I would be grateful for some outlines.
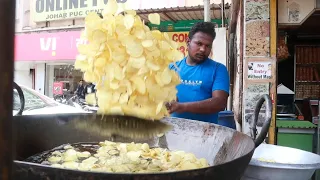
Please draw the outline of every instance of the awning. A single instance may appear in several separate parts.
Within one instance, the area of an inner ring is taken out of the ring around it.
[[[137,14],[139,14],[142,19],[146,22],[148,22],[148,14],[153,13],[159,13],[161,18],[161,21],[175,21],[173,22],[180,20],[200,20],[204,19],[204,8],[203,4],[198,6],[193,6],[185,7],[187,6],[181,7],[164,8],[150,9],[141,9],[137,10]],[[221,19],[222,15],[222,5],[220,4],[211,4],[211,19]],[[229,18],[230,12],[229,14],[230,4],[228,3],[226,4],[225,5],[225,18]]]

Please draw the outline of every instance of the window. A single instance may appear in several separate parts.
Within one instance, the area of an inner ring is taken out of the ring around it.
[[[42,108],[57,105],[54,101],[43,96],[39,94],[35,94],[35,92],[32,92],[32,91],[25,88],[21,87],[22,90],[24,95],[25,101],[25,106],[24,110],[29,110]],[[20,99],[17,91],[15,89],[14,91],[14,95],[13,110],[19,110],[20,108]]]

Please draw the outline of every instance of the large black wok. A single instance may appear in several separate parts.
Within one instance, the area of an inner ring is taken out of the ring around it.
[[[138,142],[132,139],[127,139],[115,136],[109,138],[98,136],[92,133],[81,131],[69,125],[68,121],[85,121],[91,118],[95,114],[82,114],[76,115],[72,114],[52,115],[18,116],[13,117],[14,124],[15,146],[15,152],[14,172],[15,180],[24,179],[44,179],[57,180],[90,179],[126,180],[132,179],[137,180],[144,179],[148,180],[159,179],[185,179],[236,180],[240,179],[248,165],[255,148],[264,140],[269,128],[271,117],[271,101],[268,95],[265,95],[258,101],[252,126],[252,134],[255,138],[256,130],[255,126],[261,106],[266,100],[266,118],[265,123],[259,136],[255,141],[250,137],[232,129],[217,125],[208,123],[190,120],[174,118],[165,118],[163,121],[173,125],[174,129],[159,138],[149,139],[145,141],[151,146],[156,146],[173,150],[181,150],[194,153],[199,158],[206,158],[211,166],[208,168],[184,171],[165,173],[143,174],[123,174],[91,172],[80,171],[55,168],[40,164],[25,162],[25,159],[35,154],[54,148],[63,144],[83,142],[98,142],[108,140],[123,142]]]

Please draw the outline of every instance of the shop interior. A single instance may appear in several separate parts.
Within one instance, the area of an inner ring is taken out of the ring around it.
[[[278,25],[278,66],[277,75],[278,79],[277,102],[277,122],[278,132],[277,141],[280,146],[283,143],[293,143],[296,147],[310,151],[319,152],[319,144],[316,140],[319,133],[317,129],[318,121],[320,97],[320,22],[320,11],[314,11],[302,21],[302,23],[298,25]],[[292,130],[292,134],[297,134],[297,128],[300,131],[299,136],[291,136],[292,140],[288,141],[287,137],[279,137],[281,129],[284,131]]]
[[[46,70],[47,79],[46,82],[46,88],[47,86],[46,94],[47,96],[52,97],[54,96],[53,91],[53,83],[56,82],[63,82],[63,94],[68,96],[69,95],[71,96],[76,89],[79,81],[83,78],[83,73],[79,70],[75,69],[73,64],[71,63],[66,63],[62,64],[51,64],[47,65]]]

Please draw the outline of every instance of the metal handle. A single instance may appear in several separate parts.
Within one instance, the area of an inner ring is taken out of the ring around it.
[[[14,82],[13,83],[13,88],[17,90],[20,100],[20,108],[17,114],[15,115],[22,115],[22,113],[25,107],[25,100],[23,92],[20,86],[18,85]]]
[[[255,144],[256,148],[257,147],[263,142],[266,137],[270,126],[272,115],[272,102],[270,96],[266,94],[265,94],[261,96],[256,105],[254,112],[254,118],[251,124],[250,125],[250,129],[251,137],[253,137]],[[256,137],[257,135],[257,123],[260,111],[262,106],[265,101],[266,105],[266,111],[265,120],[260,133],[258,137]]]

